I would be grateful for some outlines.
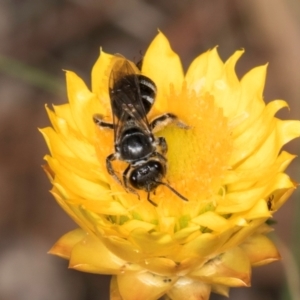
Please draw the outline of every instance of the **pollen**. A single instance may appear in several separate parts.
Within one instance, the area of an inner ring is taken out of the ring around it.
[[[170,104],[170,110],[188,125],[190,129],[183,129],[174,125],[169,126],[157,134],[166,137],[168,145],[168,151],[167,155],[168,163],[168,168],[167,179],[172,185],[177,190],[183,194],[191,201],[196,201],[208,199],[217,194],[222,186],[222,179],[229,168],[229,160],[232,152],[233,144],[231,136],[231,128],[228,123],[228,119],[223,114],[223,110],[215,105],[214,97],[208,93],[202,95],[190,90],[189,91],[184,85],[180,93],[171,92],[168,101]],[[175,199],[171,192],[168,196]]]

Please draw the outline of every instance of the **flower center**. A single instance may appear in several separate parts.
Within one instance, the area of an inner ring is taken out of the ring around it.
[[[168,145],[168,170],[166,179],[173,188],[190,200],[197,201],[207,199],[217,194],[222,184],[222,179],[226,172],[229,168],[228,163],[232,149],[232,140],[227,118],[224,117],[222,109],[215,106],[213,96],[208,94],[200,95],[189,91],[184,87],[181,93],[177,95],[172,91],[168,102],[170,105],[170,111],[175,114],[188,125],[190,129],[181,129],[174,125],[167,127],[158,133],[166,138]],[[168,192],[167,197],[175,197]]]

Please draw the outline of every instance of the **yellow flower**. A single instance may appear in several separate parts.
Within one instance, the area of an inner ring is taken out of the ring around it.
[[[255,67],[239,81],[234,70],[236,62],[244,51],[237,51],[223,64],[215,48],[196,58],[184,75],[179,57],[172,50],[164,35],[160,32],[151,44],[143,59],[142,74],[152,79],[157,87],[157,96],[153,107],[147,116],[149,120],[167,112],[174,114],[190,128],[183,129],[171,124],[154,134],[165,138],[168,145],[168,170],[164,180],[190,201],[184,201],[167,187],[160,184],[151,198],[157,207],[147,201],[147,193],[139,190],[140,200],[134,193],[129,193],[109,175],[106,169],[106,157],[114,152],[113,140],[114,136],[113,130],[100,128],[93,121],[93,115],[99,114],[112,121],[109,94],[109,77],[113,63],[118,57],[102,52],[92,71],[92,86],[90,91],[82,80],[72,72],[66,72],[69,103],[53,107],[54,111],[47,109],[52,126],[41,130],[51,153],[45,157],[47,164],[45,169],[53,185],[52,193],[61,207],[73,218],[80,228],[66,234],[54,245],[50,252],[69,260],[71,268],[87,272],[113,275],[111,283],[111,299],[157,299],[164,295],[168,299],[208,299],[211,291],[228,296],[229,287],[250,286],[251,266],[259,266],[279,259],[279,254],[273,243],[264,235],[272,229],[265,223],[281,206],[295,189],[296,184],[283,172],[295,156],[281,150],[283,145],[300,135],[300,121],[282,121],[274,116],[278,110],[288,106],[284,100],[275,100],[266,105],[262,96],[266,73],[266,66]],[[114,167],[120,175],[126,167],[127,163],[115,161]]]

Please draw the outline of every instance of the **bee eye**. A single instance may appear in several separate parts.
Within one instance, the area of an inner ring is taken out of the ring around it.
[[[133,184],[137,182],[137,177],[134,173],[132,174],[131,175],[130,179],[132,183]]]

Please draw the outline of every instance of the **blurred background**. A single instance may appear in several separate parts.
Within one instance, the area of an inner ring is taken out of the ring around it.
[[[300,0],[197,0],[150,0],[42,0],[0,0],[0,229],[0,300],[105,300],[109,299],[108,293],[109,277],[82,273],[67,269],[68,262],[46,254],[58,237],[77,227],[58,206],[48,191],[51,187],[41,168],[43,157],[48,151],[38,129],[49,125],[44,107],[45,103],[58,104],[67,102],[63,69],[73,70],[89,84],[91,68],[98,56],[100,46],[108,53],[121,53],[128,58],[137,61],[159,29],[167,36],[174,50],[181,56],[185,69],[195,56],[218,44],[221,57],[225,60],[237,49],[245,48],[246,52],[238,64],[237,71],[240,77],[254,66],[269,63],[265,94],[266,101],[281,98],[288,101],[291,109],[280,113],[281,118],[300,119]],[[300,226],[299,189],[275,216],[277,222],[275,238],[284,260],[254,270],[251,288],[231,289],[230,299],[299,300]],[[299,157],[288,170],[290,176],[300,183]],[[290,143],[285,149],[295,154],[299,154],[300,144],[299,140]],[[226,299],[214,294],[212,300]]]

